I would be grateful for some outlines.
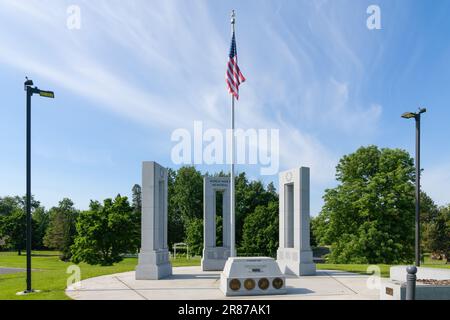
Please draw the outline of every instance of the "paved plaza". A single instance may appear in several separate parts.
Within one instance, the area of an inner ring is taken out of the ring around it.
[[[173,267],[173,275],[166,279],[158,280],[136,280],[134,271],[86,279],[67,288],[66,292],[69,297],[79,300],[206,300],[227,299],[219,289],[220,279],[220,272],[214,271],[201,271],[201,267]],[[252,296],[238,297],[232,298],[237,300],[256,299],[284,299],[307,300],[322,300],[326,299],[337,300],[379,300],[379,289],[368,289],[367,284],[368,276],[348,272],[319,270],[316,276],[304,276],[300,277],[288,276],[286,280],[287,290],[287,295]]]

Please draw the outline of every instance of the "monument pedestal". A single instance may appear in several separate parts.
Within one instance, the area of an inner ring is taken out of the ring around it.
[[[300,276],[307,276],[316,274],[316,266],[313,260],[313,254],[311,250],[298,252],[298,249],[280,248],[277,252],[277,262],[281,270],[284,274],[288,274]]]
[[[285,277],[281,272],[279,266],[273,258],[263,257],[229,257],[226,263],[223,272],[221,273],[220,286],[221,291],[227,296],[240,296],[285,294],[287,291],[285,285]]]
[[[171,264],[169,260],[169,253],[167,249],[162,250],[139,253],[139,262],[136,268],[136,280],[156,280],[167,277],[172,275],[172,268]]]
[[[230,249],[226,247],[212,247],[203,249],[203,253],[201,261],[201,266],[203,271],[221,271],[223,270],[228,258],[230,255]]]

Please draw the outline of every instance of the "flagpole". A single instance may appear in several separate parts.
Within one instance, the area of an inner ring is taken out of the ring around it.
[[[235,98],[233,94],[231,96],[231,155],[230,192],[231,193],[230,200],[230,206],[231,210],[230,215],[230,243],[231,241],[230,250],[230,257],[236,257],[235,244],[235,188],[234,165],[234,117],[235,119],[234,112]],[[235,13],[232,9],[231,20],[231,29],[233,35],[235,31]]]

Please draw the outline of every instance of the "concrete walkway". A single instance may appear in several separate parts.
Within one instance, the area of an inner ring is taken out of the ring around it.
[[[22,268],[14,268],[4,267],[0,267],[0,275],[3,274],[13,274],[15,273],[26,272],[26,269]]]
[[[220,272],[204,272],[198,267],[175,267],[173,271],[173,277],[161,280],[135,280],[135,271],[86,279],[71,286],[66,289],[66,294],[73,299],[82,300],[204,300],[227,299],[219,289]],[[318,271],[316,276],[304,277],[290,277],[285,281],[289,292],[285,295],[237,297],[236,300],[251,299],[296,299],[321,300],[325,299],[354,300],[379,300],[379,289],[368,289],[366,284],[368,276],[338,271]]]

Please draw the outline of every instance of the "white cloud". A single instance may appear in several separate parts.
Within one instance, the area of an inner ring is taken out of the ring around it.
[[[82,20],[82,30],[66,30],[66,4],[52,1],[20,1],[3,2],[0,18],[11,24],[11,28],[0,28],[0,61],[36,78],[42,78],[91,101],[96,105],[167,134],[167,144],[171,143],[169,131],[181,127],[190,128],[194,120],[205,120],[210,127],[227,128],[229,121],[229,97],[225,88],[224,77],[229,40],[228,29],[217,31],[210,2],[200,1],[123,1],[79,1]],[[326,140],[307,129],[333,128],[339,134],[349,134],[357,130],[362,134],[370,134],[376,126],[383,107],[375,103],[360,104],[361,98],[357,94],[358,81],[363,77],[364,69],[336,20],[329,12],[332,8],[305,4],[304,9],[310,34],[302,35],[279,14],[274,16],[271,8],[262,8],[255,20],[255,32],[245,32],[248,38],[238,44],[243,47],[240,66],[249,81],[241,86],[242,98],[237,107],[237,124],[244,128],[277,128],[281,130],[281,164],[284,168],[301,165],[311,166],[316,183],[323,185],[332,181],[337,157],[330,149]],[[16,27],[21,31],[16,34],[11,32]],[[261,41],[251,37],[256,33]],[[229,20],[224,16],[224,25]]]

